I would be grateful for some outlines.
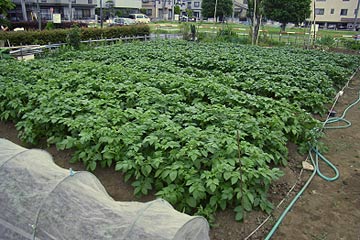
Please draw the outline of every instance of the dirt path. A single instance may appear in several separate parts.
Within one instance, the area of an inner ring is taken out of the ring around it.
[[[340,130],[327,130],[324,141],[329,148],[329,152],[325,155],[338,167],[341,176],[337,181],[329,183],[316,176],[309,187],[285,219],[273,238],[277,240],[291,239],[298,240],[360,240],[360,117],[359,104],[349,111],[346,118],[353,123],[351,128]],[[245,238],[266,216],[258,211],[247,214],[245,224],[235,222],[233,210],[228,210],[217,214],[216,226],[211,232],[212,239],[236,240]],[[119,201],[148,201],[154,199],[153,194],[139,199],[133,197],[133,188],[128,184],[123,182],[122,174],[108,168],[106,169],[97,169],[95,173],[112,197]],[[290,146],[290,165],[284,170],[287,175],[274,185],[270,192],[270,197],[276,205],[283,197],[296,180],[299,173],[303,157],[296,154],[295,146]],[[68,163],[73,151],[58,151],[53,147],[48,148],[44,145],[35,146],[44,149],[53,155],[56,163],[60,166],[66,168],[71,167],[76,170],[83,170],[84,168],[81,163],[73,164]],[[336,111],[340,114],[345,107],[356,99],[360,88],[360,73],[345,91],[344,96],[340,98]],[[0,137],[5,138],[25,147],[33,147],[20,142],[14,124],[0,122]],[[274,223],[272,219],[250,239],[263,239]],[[332,172],[322,164],[323,171],[331,176]],[[311,173],[304,173],[303,180],[304,182]],[[299,190],[300,186],[294,189]]]
[[[324,141],[329,150],[326,156],[337,167],[340,172],[340,177],[337,181],[329,183],[316,176],[309,187],[295,206],[285,219],[273,239],[295,239],[300,240],[304,239],[325,240],[360,240],[360,120],[359,103],[348,112],[346,119],[352,122],[352,126],[346,129],[326,130],[326,137]],[[342,113],[345,108],[357,98],[360,87],[360,79],[359,75],[350,83],[349,88],[345,89],[345,95],[340,98],[338,103],[335,108],[338,113]],[[331,170],[322,163],[321,168],[328,176],[333,176]]]

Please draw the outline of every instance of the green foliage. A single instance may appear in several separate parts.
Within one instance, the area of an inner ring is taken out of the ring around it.
[[[287,23],[291,23],[298,24],[304,21],[310,16],[311,11],[310,7],[312,0],[264,0],[263,3],[265,16],[269,19],[282,23],[282,30],[284,31]]]
[[[148,13],[147,12],[146,8],[140,8],[140,13],[144,14]]]
[[[230,42],[236,42],[241,39],[237,36],[236,32],[234,32],[231,26],[227,24],[224,24],[218,31],[216,39],[221,41]]]
[[[22,140],[32,143],[45,138],[49,144],[56,144],[58,149],[75,149],[74,160],[84,162],[89,170],[93,171],[98,167],[115,166],[116,170],[123,172],[126,180],[131,181],[135,194],[140,195],[155,191],[156,195],[167,200],[182,211],[205,215],[210,219],[216,210],[235,206],[236,220],[242,220],[245,211],[259,209],[268,212],[273,208],[266,195],[271,183],[283,174],[276,166],[285,165],[288,152],[286,145],[289,140],[303,146],[316,141],[318,123],[308,112],[324,112],[326,103],[330,103],[335,93],[334,85],[346,82],[348,77],[358,64],[359,57],[313,51],[280,48],[269,49],[219,42],[206,44],[182,41],[152,41],[101,47],[84,52],[76,51],[63,53],[55,58],[41,59],[29,62],[19,62],[12,60],[2,60],[3,70],[0,74],[0,119],[15,121]],[[241,161],[238,158],[237,130],[240,134]]]
[[[8,11],[14,8],[15,8],[15,4],[10,0],[1,0],[0,3],[0,15],[7,16]]]
[[[81,34],[80,29],[77,25],[70,30],[70,31],[67,37],[67,43],[75,49],[79,49],[80,47],[81,36],[79,35]]]
[[[332,47],[335,45],[335,40],[332,36],[326,35],[322,37],[318,39],[317,39],[316,43],[323,46]]]
[[[358,40],[352,40],[354,39],[346,40],[344,38],[343,42],[344,46],[348,49],[353,50],[360,50],[360,41]]]
[[[233,4],[232,0],[220,0],[222,1],[218,1],[216,13],[216,17],[224,17],[229,16],[232,14],[233,8]],[[202,6],[202,15],[206,18],[213,18],[214,16],[215,6],[216,0],[203,0],[202,3],[201,8]]]
[[[13,45],[37,44],[62,43],[67,42],[67,37],[72,30],[70,29],[56,29],[54,30],[34,31],[4,32],[0,32],[0,40],[7,40]],[[81,28],[81,35],[80,33],[81,40],[124,37],[127,36],[140,36],[149,35],[150,29],[148,25],[132,25],[130,26],[116,27],[102,28]]]
[[[174,8],[174,12],[175,14],[180,15],[181,11],[181,9],[179,5],[176,5]]]
[[[45,29],[47,30],[51,30],[55,29],[55,24],[54,23],[49,21],[49,22],[46,23]]]
[[[187,8],[186,11],[186,15],[190,18],[194,17],[193,16],[193,11],[192,10]]]

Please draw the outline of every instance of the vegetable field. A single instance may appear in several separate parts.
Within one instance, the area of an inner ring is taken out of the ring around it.
[[[275,166],[286,165],[288,141],[293,142],[305,149],[316,142],[318,122],[310,113],[326,113],[325,105],[331,102],[338,87],[342,86],[359,63],[359,57],[345,55],[285,48],[269,49],[225,43],[192,43],[181,41],[157,41],[115,45],[87,51],[66,52],[59,55],[29,62],[0,61],[3,71],[0,75],[0,119],[15,121],[22,140],[34,144],[38,141],[44,139],[62,149],[75,149],[74,161],[81,160],[91,170],[101,167],[113,167],[125,173],[125,177],[135,187],[135,194],[147,194],[151,191],[173,204],[177,209],[210,217],[217,209],[234,208],[237,220],[241,220],[245,211],[257,208],[270,212],[273,206],[267,199],[267,191],[272,181],[282,176],[282,172]]]

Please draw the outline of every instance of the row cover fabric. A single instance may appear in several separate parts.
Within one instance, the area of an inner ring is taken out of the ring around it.
[[[133,202],[119,202],[112,199],[99,181],[93,174],[84,171],[74,172],[61,168],[55,164],[50,154],[42,150],[23,148],[5,139],[0,139],[0,239],[39,239],[43,240],[60,239],[77,239],[81,240],[100,239],[163,240],[174,239],[178,240],[183,239],[209,239],[209,224],[203,217],[194,217],[178,212],[165,200],[159,199],[147,203]]]

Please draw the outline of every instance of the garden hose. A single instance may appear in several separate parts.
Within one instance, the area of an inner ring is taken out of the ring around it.
[[[305,184],[302,188],[293,199],[291,202],[283,212],[271,230],[266,237],[265,240],[269,240],[273,235],[285,217],[288,212],[289,212],[296,202],[307,188],[312,180],[316,174],[322,178],[327,181],[336,181],[339,177],[339,172],[337,168],[318,151],[317,147],[311,146],[309,152],[309,156],[314,167],[314,169],[311,175]],[[360,90],[359,95],[357,100],[348,106],[340,117],[335,117],[327,118],[327,120],[323,122],[323,129],[340,129],[347,128],[351,126],[351,122],[345,119],[346,114],[348,110],[360,102]],[[319,166],[319,159],[325,162],[335,173],[335,177],[328,177],[321,173]],[[325,126],[329,124],[337,123],[340,122],[345,122],[347,125],[335,126]],[[313,155],[315,155],[315,160],[313,156]]]

